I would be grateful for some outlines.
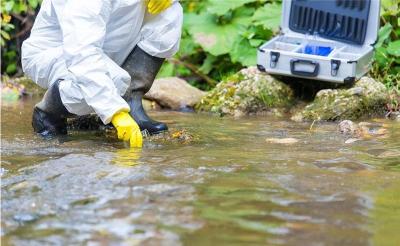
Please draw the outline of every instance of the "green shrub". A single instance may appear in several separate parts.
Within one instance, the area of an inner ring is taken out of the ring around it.
[[[26,38],[32,26],[36,10],[41,2],[41,0],[1,0],[1,31],[0,40],[1,48],[2,72],[9,75],[13,75],[20,71],[20,46],[24,38]]]
[[[182,39],[180,52],[168,63],[164,65],[160,76],[170,76],[175,75],[189,78],[189,81],[198,87],[205,89],[213,88],[217,82],[230,75],[235,73],[242,68],[247,66],[256,65],[257,47],[277,33],[279,28],[281,13],[281,1],[273,0],[239,0],[231,1],[207,0],[205,1],[181,1],[183,5],[185,14],[183,35]]]
[[[375,60],[370,75],[379,81],[385,84],[390,91],[392,101],[388,108],[391,111],[396,111],[400,110],[400,37],[400,3],[396,0],[381,0],[381,24],[382,26],[379,31],[379,35],[377,43],[375,45]]]

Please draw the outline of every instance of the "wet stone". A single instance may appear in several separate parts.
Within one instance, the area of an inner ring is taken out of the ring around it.
[[[383,137],[388,134],[388,130],[384,128],[384,125],[379,123],[362,122],[356,123],[350,120],[342,120],[338,125],[338,130],[341,134],[357,138],[366,139],[376,137]],[[347,140],[346,143],[351,143],[356,141]]]
[[[13,219],[16,221],[21,223],[32,222],[38,219],[38,215],[32,214],[27,214],[23,213],[21,214],[17,214],[13,216]]]
[[[275,108],[286,108],[292,104],[294,92],[289,86],[269,75],[261,72],[256,67],[249,67],[251,68],[244,69],[221,82],[201,100],[199,104],[196,105],[197,110],[202,111],[216,113],[220,115],[230,115],[238,117],[261,112],[270,111]]]
[[[147,140],[151,142],[158,143],[174,143],[185,144],[189,144],[199,139],[198,138],[198,137],[192,134],[186,130],[184,129],[178,130],[180,129],[172,129],[167,132],[151,136],[147,136]]]
[[[375,115],[379,115],[383,116],[385,111],[385,107],[389,99],[387,90],[383,84],[368,77],[363,77],[351,88],[325,89],[318,92],[314,100],[303,109],[292,116],[292,120],[297,121],[302,121],[323,120],[332,121],[348,119],[352,120],[364,117],[370,117]]]
[[[299,142],[299,140],[295,138],[269,138],[265,140],[270,143],[281,144],[294,144],[298,142]]]
[[[175,110],[183,111],[190,110],[194,105],[198,103],[205,93],[195,87],[194,87],[184,80],[176,77],[171,77],[169,78],[163,78],[155,80],[153,85],[148,93],[146,93],[145,98],[156,102],[163,107]]]
[[[338,126],[339,130],[342,134],[349,135],[353,135],[357,134],[358,126],[353,121],[347,120],[343,120],[345,121],[341,121]]]

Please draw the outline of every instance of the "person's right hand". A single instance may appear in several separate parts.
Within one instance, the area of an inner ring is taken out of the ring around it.
[[[111,122],[112,122],[117,131],[118,137],[118,139],[125,141],[129,141],[131,147],[142,147],[143,143],[143,138],[139,127],[132,117],[130,115],[128,112],[119,112],[114,115]]]

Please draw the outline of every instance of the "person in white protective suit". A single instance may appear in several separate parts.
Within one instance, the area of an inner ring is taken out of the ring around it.
[[[165,58],[170,57],[176,53],[179,48],[183,16],[182,7],[177,0],[93,0],[89,1],[75,0],[44,0],[35,22],[29,38],[22,45],[22,66],[25,74],[42,87],[48,89],[41,102],[35,106],[32,123],[34,130],[44,136],[53,136],[59,134],[66,134],[66,118],[73,115],[85,115],[95,112],[105,124],[112,123],[116,128],[120,139],[130,141],[132,145],[142,146],[140,130],[146,130],[153,135],[168,129],[165,124],[151,120],[144,111],[142,104],[142,97],[150,88]]]

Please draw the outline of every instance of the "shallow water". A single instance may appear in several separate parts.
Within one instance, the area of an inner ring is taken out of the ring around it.
[[[349,144],[344,143],[349,137],[338,134],[336,124],[314,124],[311,131],[309,123],[295,123],[283,118],[253,117],[237,120],[204,115],[169,112],[152,112],[156,119],[167,121],[173,129],[184,129],[196,137],[188,143],[154,141],[148,138],[142,151],[130,150],[121,143],[99,132],[71,132],[67,139],[44,141],[33,134],[30,124],[33,100],[3,105],[1,123],[2,162],[1,167],[1,237],[2,245],[88,244],[93,245],[160,245],[313,245],[396,245],[400,240],[400,140],[400,123],[382,120],[378,121],[388,131],[381,137],[371,137]],[[266,138],[297,138],[299,142],[291,144],[269,143]]]

